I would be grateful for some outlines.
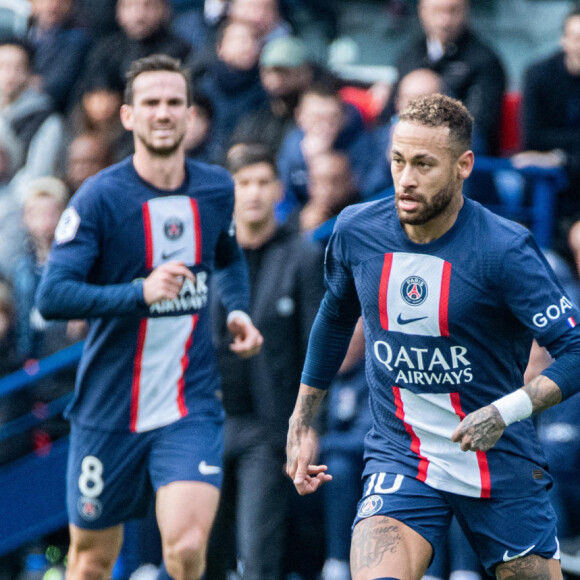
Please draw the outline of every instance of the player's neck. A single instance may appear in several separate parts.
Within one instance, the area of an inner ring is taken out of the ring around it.
[[[245,249],[254,249],[259,248],[274,236],[277,226],[275,219],[273,219],[262,224],[256,225],[250,224],[236,223],[236,237],[240,246]]]
[[[406,234],[411,241],[418,244],[425,244],[433,241],[443,236],[453,226],[457,219],[459,212],[463,206],[464,200],[463,195],[454,198],[443,212],[428,222],[422,225],[401,224]]]
[[[137,149],[133,157],[133,164],[136,171],[141,178],[155,187],[159,189],[172,190],[179,188],[182,184],[185,178],[185,157],[184,152],[180,150],[170,157],[164,157],[154,156],[142,149]]]

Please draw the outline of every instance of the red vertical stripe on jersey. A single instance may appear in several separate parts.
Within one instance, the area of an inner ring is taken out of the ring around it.
[[[153,269],[153,244],[151,222],[150,210],[147,202],[145,202],[142,207],[143,207],[143,218],[145,241],[145,265],[147,270]]]
[[[202,258],[202,250],[201,227],[200,218],[198,205],[196,200],[190,197],[190,201],[192,210],[194,227],[195,247],[195,264],[201,264]]]
[[[440,336],[445,337],[449,337],[448,314],[450,281],[451,271],[451,264],[445,261],[443,267],[441,286],[441,291],[439,307],[439,318]]]
[[[411,439],[411,449],[419,458],[418,472],[417,479],[424,482],[427,479],[428,459],[420,455],[420,440],[415,433],[411,425],[406,423],[404,418],[405,414],[402,400],[399,387],[393,386],[393,390],[396,408],[396,417],[402,421],[405,428]]]
[[[178,388],[177,403],[181,418],[187,414],[187,408],[185,402],[184,390],[185,384],[185,373],[189,365],[190,360],[189,359],[188,353],[193,341],[193,335],[198,321],[199,315],[194,315],[192,318],[192,325],[191,332],[187,341],[186,342],[183,355],[180,360],[182,372],[178,384]]]
[[[147,328],[148,319],[146,318],[141,320],[138,331],[136,354],[135,353],[134,364],[132,386],[130,410],[130,429],[133,433],[136,431],[138,416],[141,373],[142,360]]]
[[[389,328],[387,306],[387,297],[388,285],[392,266],[393,254],[388,252],[384,257],[384,262],[380,281],[379,294],[378,301],[379,299],[379,312],[381,325],[384,330],[388,330]]]
[[[489,498],[491,491],[491,485],[489,468],[486,453],[482,451],[476,451],[476,457],[477,457],[481,481],[481,489],[480,498]],[[458,416],[460,420],[464,419],[466,415],[461,408],[459,393],[455,392],[456,393],[450,393],[450,398],[453,409]]]

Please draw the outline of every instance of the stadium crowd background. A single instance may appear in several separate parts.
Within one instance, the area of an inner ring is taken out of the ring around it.
[[[277,209],[277,218],[324,244],[326,223],[347,204],[391,192],[387,153],[392,124],[406,99],[424,92],[446,92],[465,100],[476,120],[476,154],[510,159],[516,169],[533,166],[563,171],[568,183],[557,192],[552,242],[544,250],[571,297],[578,300],[580,261],[580,228],[573,223],[580,214],[577,192],[580,139],[580,26],[574,27],[568,48],[577,58],[567,90],[570,134],[556,125],[552,141],[532,140],[531,100],[544,92],[566,92],[546,71],[546,60],[558,51],[564,19],[575,3],[557,0],[472,0],[468,21],[460,24],[483,40],[476,57],[457,48],[451,55],[414,54],[411,43],[423,34],[415,0],[26,0],[0,2],[0,372],[3,377],[84,338],[86,322],[46,323],[35,309],[34,295],[61,211],[85,178],[132,153],[132,139],[121,126],[118,111],[123,99],[124,75],[133,59],[161,51],[181,59],[191,72],[196,114],[186,137],[190,157],[222,165],[231,147],[240,142],[264,142],[277,157],[285,197]],[[539,425],[556,478],[554,497],[561,519],[562,538],[580,535],[580,493],[574,481],[580,465],[580,433],[577,399],[544,414]],[[305,580],[323,575],[324,580],[342,580],[341,554],[343,539],[324,537],[323,520],[333,521],[338,498],[326,497],[324,503],[311,498],[291,509],[316,515],[291,532],[295,545],[287,570]],[[360,452],[365,428],[364,387],[360,373],[340,380],[344,383],[330,400],[321,452],[348,448],[348,458]],[[41,416],[46,404],[72,389],[74,372],[63,373],[0,401],[0,426],[29,411]],[[509,207],[514,193],[521,204],[530,203],[530,181],[516,170],[473,180],[468,194],[495,208]],[[68,434],[67,422],[58,417],[0,443],[0,464],[6,465],[29,453],[45,454],[52,442]],[[66,549],[65,530],[37,540],[1,560],[0,579],[32,579],[25,561],[50,544]],[[145,524],[135,530],[146,554],[157,552],[155,531]],[[320,543],[319,560],[299,563],[300,541]],[[529,373],[539,372],[546,361],[547,353],[534,349]],[[357,461],[343,461],[345,481],[357,481]],[[470,57],[469,67],[483,66],[478,75],[462,75],[461,68]],[[126,567],[117,577],[125,578],[133,571]],[[446,0],[441,4],[464,4],[458,0]]]

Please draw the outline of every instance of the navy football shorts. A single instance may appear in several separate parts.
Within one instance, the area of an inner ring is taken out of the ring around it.
[[[529,554],[536,554],[545,558],[559,558],[559,549],[556,534],[556,516],[545,489],[531,496],[512,498],[483,499],[463,496],[435,489],[412,477],[387,473],[376,473],[364,478],[364,494],[358,505],[353,527],[363,519],[375,515],[388,516],[403,522],[427,540],[434,550],[444,542],[453,515],[455,515],[486,571],[493,576],[496,565]]]
[[[222,480],[223,424],[222,418],[186,416],[170,425],[142,433],[106,432],[72,424],[67,471],[67,509],[70,522],[83,529],[101,529],[115,525],[132,518],[144,516],[155,492],[162,486],[175,481],[196,481],[208,483],[220,489]]]

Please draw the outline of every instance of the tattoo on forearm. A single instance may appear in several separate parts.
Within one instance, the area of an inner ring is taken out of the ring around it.
[[[507,563],[499,565],[496,571],[496,576],[498,580],[550,580],[551,577],[548,562],[548,560],[536,555],[532,555],[519,558]]]
[[[352,540],[351,551],[351,569],[354,577],[362,568],[370,568],[379,564],[386,553],[395,553],[401,540],[399,532],[398,525],[391,519],[387,517],[381,517],[362,521],[355,528]]]
[[[562,393],[558,386],[550,379],[542,375],[538,375],[523,388],[532,401],[534,412],[542,411],[552,406],[561,402],[562,398]]]

